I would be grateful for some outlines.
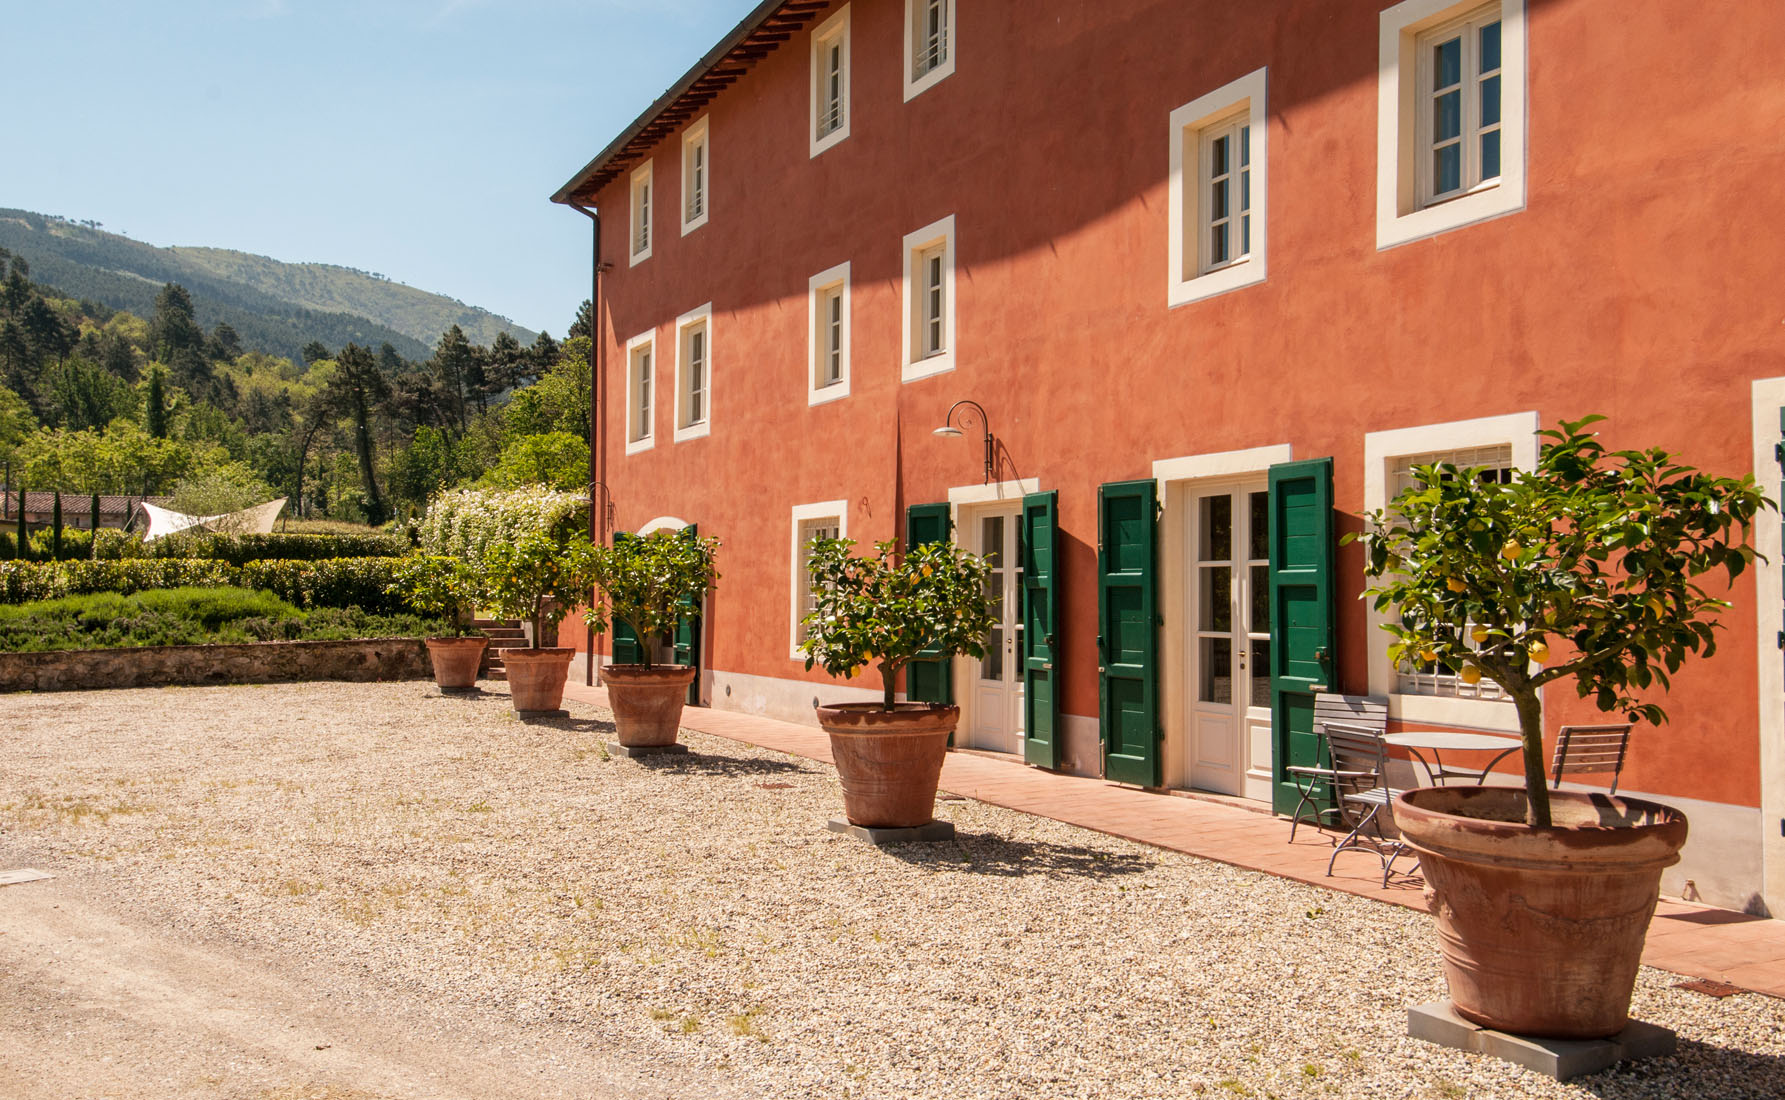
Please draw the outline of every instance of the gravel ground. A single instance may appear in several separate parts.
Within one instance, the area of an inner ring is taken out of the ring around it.
[[[0,698],[0,867],[40,866],[140,931],[284,967],[328,1003],[387,1005],[392,1022],[414,1009],[468,1022],[463,1054],[499,1059],[502,1044],[654,1068],[647,1077],[749,1096],[898,1098],[1355,1097],[1777,1097],[1785,1095],[1785,1003],[1751,993],[1719,1000],[1671,988],[1675,975],[1643,970],[1633,1013],[1681,1033],[1678,1056],[1561,1085],[1503,1064],[1406,1039],[1405,1008],[1444,995],[1426,915],[1134,844],[970,801],[938,805],[960,832],[956,842],[878,850],[824,830],[842,803],[833,772],[823,765],[688,732],[689,758],[608,759],[606,713],[572,703],[572,719],[523,725],[502,693],[447,700],[422,683],[139,690]],[[321,1075],[313,1096],[374,1096],[367,1081]],[[303,1088],[244,1095],[307,1097]]]

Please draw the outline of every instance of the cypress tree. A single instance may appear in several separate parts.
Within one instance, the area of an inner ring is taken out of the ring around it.
[[[157,365],[151,372],[147,397],[146,424],[149,433],[153,438],[166,439],[168,430],[163,375],[161,368]]]
[[[29,560],[28,535],[26,516],[27,493],[25,488],[21,487],[19,491],[19,505],[17,525],[18,560]]]
[[[53,498],[51,560],[59,562],[62,558],[63,532],[63,512],[60,491],[56,490]]]
[[[91,497],[89,530],[92,537],[90,543],[90,557],[97,557],[98,542],[97,533],[101,526],[100,511],[101,503],[99,494],[95,492]]]

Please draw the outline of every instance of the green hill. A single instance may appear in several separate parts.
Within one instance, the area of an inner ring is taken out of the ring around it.
[[[208,329],[223,320],[235,328],[245,346],[297,360],[304,344],[315,339],[335,350],[350,341],[375,348],[388,341],[407,359],[426,359],[443,331],[457,323],[473,344],[486,344],[504,330],[526,345],[537,335],[496,315],[448,298],[337,265],[285,263],[262,256],[214,248],[153,246],[91,226],[17,209],[0,209],[0,246],[27,259],[33,280],[72,296],[145,316],[152,316],[154,298],[164,283],[177,282],[191,293],[198,322]]]

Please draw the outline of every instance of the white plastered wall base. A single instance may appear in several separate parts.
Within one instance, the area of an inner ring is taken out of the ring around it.
[[[1757,698],[1761,807],[1756,825],[1761,856],[1760,874],[1756,878],[1767,910],[1774,915],[1785,915],[1785,801],[1785,669],[1778,643],[1781,605],[1785,605],[1785,540],[1776,514],[1763,512],[1752,531],[1754,547],[1762,559],[1756,562],[1754,594],[1757,625]],[[1752,382],[1753,473],[1769,496],[1778,494],[1781,470],[1772,448],[1780,436],[1780,409],[1785,407],[1785,377]]]
[[[818,727],[813,706],[858,702],[880,702],[883,697],[877,673],[867,673],[855,681],[840,683],[769,677],[716,670],[711,673],[711,706],[715,709],[739,712],[810,727]],[[896,699],[904,701],[903,692]]]

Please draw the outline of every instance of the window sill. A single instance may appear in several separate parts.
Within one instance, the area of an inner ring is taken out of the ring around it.
[[[955,69],[955,61],[951,50],[949,59],[920,77],[911,78],[908,74],[904,86],[904,101],[909,102],[954,73]],[[911,73],[912,63],[907,59],[905,72]],[[907,53],[911,46],[907,40]]]
[[[625,454],[630,455],[651,449],[654,445],[654,437],[648,436],[635,440],[629,440],[626,445]]]
[[[685,237],[691,233],[707,224],[711,213],[705,213],[690,221],[684,221],[681,226],[681,235]]]
[[[848,380],[844,379],[820,388],[809,389],[808,396],[808,406],[816,406],[840,400],[849,396],[850,388]]]
[[[673,441],[678,443],[708,436],[712,430],[710,420],[704,420],[700,422],[676,429],[673,435]]]
[[[955,369],[954,353],[950,351],[906,364],[902,372],[902,382],[910,382],[949,372]]]
[[[1398,215],[1390,211],[1379,211],[1377,249],[1382,250],[1523,210],[1525,203],[1522,181],[1503,176],[1498,183],[1479,186],[1471,191]]]
[[[1266,279],[1266,264],[1263,256],[1256,254],[1250,257],[1210,271],[1187,280],[1175,280],[1169,288],[1168,307],[1176,307],[1261,283]]]
[[[629,266],[635,266],[649,259],[652,253],[651,249],[648,248],[640,252],[631,253],[629,259]]]

